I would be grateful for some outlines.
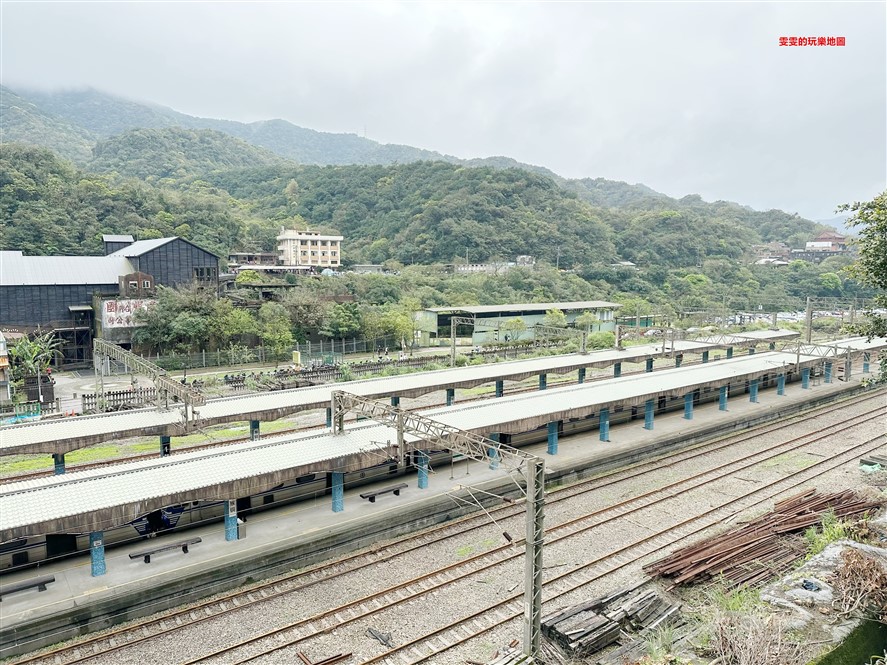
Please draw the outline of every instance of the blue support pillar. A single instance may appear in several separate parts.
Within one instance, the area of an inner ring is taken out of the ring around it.
[[[646,361],[645,371],[647,372],[651,372],[653,371],[654,359],[652,358],[647,358]]]
[[[749,387],[749,401],[753,403],[758,403],[758,393],[759,379],[755,378],[750,380]]]
[[[768,348],[772,351],[775,350],[776,343],[772,341],[769,344]]]
[[[543,373],[539,373],[539,390],[545,390],[547,387],[547,375]]]
[[[801,372],[802,382],[802,389],[809,389],[810,385],[810,367],[805,367],[807,368],[802,368]]]
[[[825,361],[824,378],[824,383],[828,384],[832,383],[832,361]]]
[[[721,386],[719,390],[719,411],[727,411],[728,386]]]
[[[455,400],[455,388],[446,388],[446,406],[452,406]]]
[[[396,407],[400,406],[400,396],[392,396],[390,402],[391,400],[391,406]]]
[[[755,346],[754,348],[753,346],[748,348],[748,355],[754,355],[756,351]]]
[[[494,470],[499,468],[499,455],[498,450],[494,447],[488,448],[489,464],[489,468]],[[492,433],[487,436],[492,441],[498,443],[499,441],[499,433]]]
[[[429,455],[422,451],[417,451],[418,465],[418,475],[417,484],[419,489],[427,489],[428,485]]]
[[[702,352],[702,363],[708,363],[709,361],[709,350],[708,352],[707,350]]]
[[[615,362],[613,368],[613,374],[614,378],[617,378],[621,376],[621,362]]]
[[[497,380],[495,383],[495,397],[502,397],[504,393],[504,380]]]
[[[782,396],[785,394],[785,374],[779,374],[777,377],[777,395]]]
[[[684,395],[684,419],[691,420],[693,419],[693,393],[688,393]]]
[[[654,430],[654,416],[655,400],[650,399],[645,401],[645,415],[644,428],[648,430]]]
[[[333,512],[342,512],[344,509],[344,473],[340,472],[331,472],[332,486],[332,508]]]
[[[238,539],[237,526],[237,517],[236,500],[229,500],[224,502],[224,517],[225,539],[227,541],[234,541]]]
[[[326,427],[331,428],[333,423],[332,422],[332,408],[328,406],[325,410],[326,420]]]
[[[547,444],[548,442],[547,453],[550,455],[557,455],[558,449],[558,438],[560,421],[553,421],[548,423],[548,435]]]
[[[162,457],[167,456],[171,454],[171,437],[167,435],[161,435],[160,440],[160,456]]]
[[[602,442],[609,442],[609,408],[603,408],[600,410],[599,421],[599,437]]]
[[[65,456],[62,452],[61,454],[54,454],[52,455],[54,463],[54,475],[61,475],[65,473]]]
[[[91,560],[91,576],[96,577],[106,574],[106,568],[103,533],[102,531],[98,531],[89,533],[90,552]]]
[[[862,367],[863,369],[863,373],[870,373],[870,352],[863,352],[863,363]]]
[[[250,420],[250,428],[249,428],[251,440],[257,440],[260,436],[260,421],[256,420]]]
[[[679,353],[675,355],[675,367],[679,368],[682,365],[683,355]]]
[[[580,368],[578,371],[578,382],[579,384],[583,384],[585,382],[586,378],[586,368]]]
[[[730,360],[733,356],[733,347],[728,347],[726,350],[726,358]]]

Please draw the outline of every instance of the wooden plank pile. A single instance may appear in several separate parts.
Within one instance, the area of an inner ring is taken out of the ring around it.
[[[654,589],[642,590],[648,579],[640,583],[617,591],[561,610],[542,619],[542,633],[563,648],[566,652],[575,656],[587,656],[602,650],[625,638],[630,630],[636,632],[659,625],[663,622],[676,619],[679,607],[664,599]]]
[[[831,511],[839,519],[875,511],[881,507],[881,503],[860,498],[851,490],[821,495],[814,489],[810,489],[775,504],[774,510],[742,526],[676,551],[644,568],[645,572],[671,579],[673,586],[698,582],[721,576],[731,585],[755,584],[788,571],[804,553],[806,548],[800,538],[786,537],[821,524],[824,513]]]

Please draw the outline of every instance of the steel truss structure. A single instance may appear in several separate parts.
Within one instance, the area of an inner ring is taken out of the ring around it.
[[[526,537],[523,647],[526,654],[535,657],[539,655],[541,632],[542,576],[542,563],[544,536],[544,485],[545,475],[543,459],[512,447],[436,421],[423,415],[368,398],[341,391],[333,391],[332,396],[333,427],[336,434],[344,432],[345,415],[351,411],[397,429],[399,455],[402,461],[406,434],[418,437],[423,444],[455,451],[481,463],[497,459],[508,472],[523,472],[526,482]]]
[[[580,337],[580,354],[587,354],[587,344],[588,332],[577,328],[561,328],[539,324],[534,325],[534,333],[537,339],[540,337],[547,338]]]
[[[178,398],[184,403],[185,409],[184,417],[186,426],[189,419],[189,406],[193,417],[193,407],[205,405],[206,401],[204,395],[190,388],[186,385],[169,378],[166,370],[124,349],[118,345],[96,337],[93,341],[93,355],[97,373],[100,367],[103,375],[105,358],[110,358],[122,363],[128,370],[147,375],[152,381],[157,391],[157,408],[169,408],[168,400],[170,395]]]

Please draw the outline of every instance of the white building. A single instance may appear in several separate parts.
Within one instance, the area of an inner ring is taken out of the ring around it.
[[[329,267],[333,268],[341,266],[341,244],[343,236],[324,235],[303,231],[281,229],[281,233],[277,238],[281,261],[286,266],[316,266],[322,268]]]

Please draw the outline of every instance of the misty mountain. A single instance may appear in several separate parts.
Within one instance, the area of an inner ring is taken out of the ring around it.
[[[81,163],[90,158],[92,148],[97,138],[92,132],[53,114],[16,94],[8,88],[0,86],[0,139],[4,143],[17,142],[46,147],[67,158]]]
[[[94,158],[87,163],[90,170],[96,172],[115,172],[121,175],[145,179],[197,177],[214,171],[258,167],[287,163],[285,159],[263,148],[258,147],[219,131],[184,129],[177,126],[157,129],[135,129],[99,142],[93,150]]]
[[[38,108],[87,131],[99,138],[108,138],[133,129],[179,127],[190,129],[208,129],[220,131],[299,163],[327,165],[354,164],[382,164],[419,161],[439,161],[458,162],[456,158],[438,153],[402,145],[380,143],[352,134],[326,133],[300,127],[287,121],[278,119],[248,123],[190,116],[163,106],[132,101],[90,89],[52,92],[20,91],[20,96],[28,99]],[[10,134],[10,141],[27,141],[24,137]]]

